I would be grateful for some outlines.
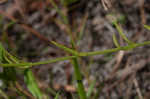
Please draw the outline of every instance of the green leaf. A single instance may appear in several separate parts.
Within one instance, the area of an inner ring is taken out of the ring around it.
[[[55,97],[54,99],[59,99],[59,92],[58,92]]]
[[[65,47],[65,46],[55,42],[56,41],[51,41],[51,43],[64,50],[68,52],[69,53],[73,54],[74,55],[78,55],[78,52],[70,48]]]
[[[4,51],[2,44],[0,42],[0,63],[2,63],[3,59],[3,49]]]
[[[24,74],[24,79],[28,89],[32,94],[32,95],[38,99],[43,99],[43,95],[40,90],[35,79],[33,74],[31,70],[30,69],[26,69],[24,72],[25,76]]]
[[[90,99],[90,97],[93,91],[94,87],[96,83],[96,80],[92,80],[94,81],[91,83],[87,93],[87,98]]]
[[[119,26],[117,22],[114,22],[114,24],[120,36],[130,45],[131,44],[135,44],[127,38],[123,32],[122,28]]]
[[[9,99],[9,97],[1,88],[0,90],[0,94],[3,98],[4,99]]]
[[[1,78],[4,79],[5,83],[12,82],[16,81],[16,70],[14,68],[10,67],[8,68],[3,68],[3,72],[1,74]],[[7,57],[6,53],[7,54],[4,48],[3,47],[3,46],[0,42],[0,63],[4,63],[2,62],[11,64],[13,62]]]
[[[113,36],[113,41],[116,47],[120,47],[120,46],[114,33]]]
[[[144,25],[144,28],[148,29],[149,30],[150,30],[150,26],[148,25]]]

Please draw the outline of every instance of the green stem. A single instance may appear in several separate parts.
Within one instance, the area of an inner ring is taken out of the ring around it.
[[[63,57],[50,60],[37,62],[33,63],[29,62],[24,63],[10,64],[0,64],[0,66],[7,67],[15,67],[26,68],[34,66],[46,64],[53,63],[60,61],[62,61],[74,58],[77,56],[65,56],[67,57]]]
[[[111,49],[107,49],[102,51],[86,52],[81,52],[77,54],[79,55],[75,56],[70,56],[62,57],[50,60],[38,62],[33,63],[29,62],[23,63],[12,64],[14,63],[10,64],[4,64],[0,63],[0,66],[7,67],[18,67],[22,68],[20,67],[25,68],[21,66],[25,66],[26,68],[26,66],[30,67],[40,65],[54,63],[60,61],[68,60],[74,58],[78,57],[91,56],[103,54],[116,52],[122,50],[128,50],[138,47],[150,44],[150,41],[145,41],[145,42],[132,45],[129,45],[121,47]]]
[[[70,48],[70,50],[64,47],[64,48],[66,51],[70,51],[72,54],[73,55],[77,57],[72,58],[72,62],[74,69],[74,73],[76,78],[77,84],[77,89],[80,99],[87,99],[86,96],[86,94],[84,86],[82,81],[82,77],[81,72],[79,66],[78,60],[78,56],[79,52],[77,52],[75,47],[75,43],[73,39],[72,32],[71,34],[71,30],[69,27],[69,33],[68,33],[71,39],[71,44],[73,49],[71,50]]]
[[[72,63],[74,67],[75,72],[74,70],[74,72],[76,77],[77,83],[77,87],[79,95],[81,99],[86,99],[86,95],[82,81],[82,79],[80,71],[78,62],[77,57],[73,57],[75,58],[72,58]],[[59,10],[55,3],[52,1],[54,0],[50,0],[52,4],[60,15],[61,15],[66,26],[70,27],[68,25],[67,15],[66,17],[64,14],[60,11],[62,10]],[[58,45],[60,44],[56,45],[58,44],[54,42],[50,42],[57,46],[61,47],[67,51],[68,52],[73,53],[75,54],[72,54],[76,56],[78,53],[78,52],[68,48],[64,46]],[[75,43],[73,39],[71,29],[69,28],[68,32],[69,37],[70,35],[71,41],[71,43],[74,50],[75,48]]]
[[[76,78],[77,84],[77,90],[79,94],[80,98],[81,99],[87,99],[86,96],[85,89],[84,91],[84,86],[82,80],[82,76],[80,71],[79,64],[77,58],[73,58],[72,61],[72,63],[74,67],[74,73]]]
[[[82,57],[85,56],[91,56],[103,54],[111,53],[116,52],[122,50],[130,50],[135,48],[138,47],[150,44],[150,41],[146,41],[142,43],[133,44],[121,47],[110,49],[108,49],[101,51],[87,52],[80,52],[78,56]]]
[[[69,35],[70,33],[69,37],[70,35],[72,47],[74,51],[73,50],[73,55],[76,56],[77,56],[77,57],[73,58],[72,57],[72,62],[74,69],[74,73],[76,78],[77,84],[77,89],[80,99],[87,99],[85,89],[83,84],[81,72],[79,67],[78,58],[78,53],[76,50],[75,45],[75,43],[73,39],[73,36],[70,34],[72,34],[70,31]]]

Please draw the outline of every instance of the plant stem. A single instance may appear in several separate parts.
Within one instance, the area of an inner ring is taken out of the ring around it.
[[[91,56],[103,54],[116,52],[122,50],[130,50],[135,48],[138,47],[150,44],[150,41],[146,41],[142,43],[137,43],[125,46],[116,48],[108,49],[101,51],[87,52],[80,52],[78,56],[82,57],[85,56]]]
[[[53,63],[60,61],[68,60],[76,57],[77,56],[65,56],[67,57],[63,57],[49,60],[45,61],[35,62],[36,63],[27,62],[23,63],[11,64],[0,64],[0,66],[7,67],[14,67],[27,68],[34,66],[46,64]]]
[[[76,78],[77,84],[77,89],[80,99],[87,99],[86,96],[86,94],[84,86],[82,81],[82,77],[81,72],[79,67],[78,58],[80,58],[76,55],[78,55],[78,51],[77,53],[75,46],[75,43],[73,39],[72,32],[71,34],[71,30],[69,27],[70,32],[68,33],[71,39],[71,44],[74,51],[73,51],[72,55],[73,55],[78,57],[72,58],[72,62],[74,69],[74,73]]]
[[[116,52],[122,50],[128,50],[138,47],[150,44],[150,41],[146,41],[142,43],[138,43],[133,45],[129,45],[121,47],[116,48],[108,49],[101,51],[87,52],[79,52],[77,56],[70,56],[62,57],[58,58],[45,61],[38,62],[32,63],[31,62],[19,63],[13,64],[15,63],[8,64],[4,64],[0,63],[0,66],[7,67],[13,67],[28,68],[34,66],[53,63],[60,61],[63,61],[78,57],[91,56],[103,54]]]
[[[74,67],[74,73],[76,78],[77,84],[77,90],[79,94],[80,98],[81,99],[86,99],[86,94],[84,88],[84,86],[82,80],[82,76],[79,68],[79,64],[77,58],[73,58],[72,61],[72,63]]]

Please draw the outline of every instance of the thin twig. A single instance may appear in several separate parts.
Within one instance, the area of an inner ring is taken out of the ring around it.
[[[50,40],[42,35],[34,29],[25,24],[21,23],[20,22],[20,26],[24,29],[30,32],[41,40],[49,44]],[[1,14],[11,20],[17,23],[19,20],[18,20],[12,16],[1,10],[0,9],[0,14]]]
[[[139,87],[138,82],[136,78],[133,79],[134,86],[135,84],[136,91],[138,95],[139,99],[144,99],[142,95],[141,91]]]

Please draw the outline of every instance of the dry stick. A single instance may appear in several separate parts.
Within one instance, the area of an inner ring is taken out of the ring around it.
[[[136,72],[144,67],[145,67],[146,62],[147,61],[143,59],[141,60],[137,63],[129,67],[126,67],[125,69],[118,71],[116,76],[117,78],[121,78],[123,74],[124,75],[126,76],[126,77],[130,75],[135,72]]]
[[[137,93],[140,98],[138,99],[143,99],[143,97],[141,93],[140,89],[138,85],[138,83],[136,79],[136,73],[135,73],[130,77],[130,81],[132,81],[132,82],[135,86]],[[129,57],[127,63],[126,67],[129,67],[129,62],[131,62],[131,59]],[[130,87],[130,89],[131,89],[131,88]]]
[[[139,97],[139,99],[144,99],[142,95],[137,81],[136,76],[136,72],[133,76],[133,83],[135,86],[137,93]],[[129,64],[127,64],[126,67],[129,67]],[[130,59],[127,61],[132,61]]]
[[[47,43],[48,45],[50,41],[50,40],[42,35],[34,29],[25,24],[21,23],[23,24],[20,24],[21,27],[26,30],[30,32],[41,40]],[[4,15],[6,17],[11,20],[15,22],[17,22],[19,21],[12,16],[8,14],[1,10],[0,9],[0,14]]]
[[[139,5],[140,9],[141,24],[143,25],[146,24],[146,20],[144,8],[144,0],[138,0]]]
[[[137,31],[135,35],[132,36],[133,40],[134,41],[140,40],[139,39],[142,35],[144,31],[143,28],[142,29],[141,27],[145,24],[146,24],[146,20],[144,8],[144,0],[138,0],[140,11],[141,25],[140,27],[141,29],[138,31]]]
[[[110,87],[105,90],[108,91],[109,91],[115,87],[120,83],[125,80],[128,76],[134,74],[139,70],[145,67],[146,61],[146,59],[145,61],[144,59],[140,61],[136,64],[130,67],[127,67],[123,70],[118,71],[120,72],[116,72],[118,73],[114,76],[119,79],[119,80],[114,83],[110,86],[108,86]]]
[[[66,49],[68,50],[64,49],[67,47],[63,46],[64,45],[58,46],[61,44],[56,43],[58,44],[56,46],[66,51],[69,53],[74,55],[75,54],[77,55],[73,56],[69,56],[57,58],[49,60],[37,62],[33,63],[29,62],[14,64],[0,64],[1,66],[6,67],[18,67],[22,68],[20,67],[25,68],[27,66],[29,67],[27,68],[34,66],[45,64],[48,64],[60,61],[68,60],[74,58],[78,57],[91,56],[103,54],[116,52],[122,50],[130,50],[134,48],[150,44],[150,41],[144,41],[146,42],[134,44],[132,47],[131,45],[120,47],[121,48],[116,48],[108,49],[100,51],[88,52],[78,52],[73,50],[69,48]],[[62,48],[61,46],[62,46],[64,47]],[[67,51],[70,50],[69,52]]]
[[[110,72],[110,77],[109,75],[108,79],[112,79],[114,74],[116,73],[119,68],[121,62],[125,54],[125,51],[119,51],[116,57],[117,58],[117,62],[113,68],[111,74]]]
[[[29,31],[36,36],[43,41],[45,41],[47,43],[51,42],[50,41],[50,40],[42,35],[34,29],[25,24],[21,24],[21,25],[24,29]]]
[[[134,78],[133,81],[134,84],[138,95],[139,97],[139,99],[144,99],[142,95],[141,91],[139,87],[138,82],[136,78]]]
[[[127,95],[126,99],[130,99],[131,93],[131,91],[133,87],[133,80],[132,82],[133,78],[134,80],[135,74],[134,74],[128,79],[127,84],[128,85],[130,86],[127,86],[127,90],[125,94],[126,97]]]
[[[23,90],[23,89],[19,83],[17,82],[15,82],[15,84],[18,90],[24,94],[32,99],[35,99],[30,93],[25,90]]]
[[[66,35],[70,35],[68,36],[72,37],[73,40],[75,40],[75,37],[71,34],[76,34],[73,32],[72,31],[69,26],[65,24],[59,20],[55,19],[53,19],[55,23],[60,29],[66,33],[68,34]]]
[[[103,6],[106,11],[110,8],[112,7],[111,0],[101,0],[101,2]]]
[[[108,92],[110,91],[120,83],[124,81],[126,78],[127,77],[123,75],[122,78],[121,78],[117,81],[113,83],[113,84],[108,87],[107,87],[105,91]]]

